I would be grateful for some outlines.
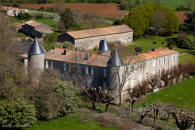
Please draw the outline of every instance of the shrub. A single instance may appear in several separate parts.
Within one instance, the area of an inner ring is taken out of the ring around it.
[[[141,53],[142,52],[142,48],[140,47],[135,47],[135,51]]]
[[[187,35],[183,37],[181,38],[182,37],[178,37],[178,41],[176,45],[178,46],[176,47],[187,49],[195,49],[195,38],[191,35]]]
[[[45,50],[48,51],[52,49],[55,45],[55,44],[57,41],[57,33],[50,33],[52,34],[47,34],[45,35],[43,40],[43,44],[42,44]]]
[[[28,104],[25,100],[21,99],[18,98],[13,101],[6,104],[1,104],[0,107],[0,126],[2,127],[15,128],[19,128],[30,127],[35,123],[36,119],[36,111],[34,105],[32,105]]]
[[[173,39],[168,39],[167,42],[167,47],[171,47],[175,46],[176,43],[175,42]]]
[[[63,48],[69,49],[73,49],[74,47],[72,43],[70,42],[67,42],[63,43]]]

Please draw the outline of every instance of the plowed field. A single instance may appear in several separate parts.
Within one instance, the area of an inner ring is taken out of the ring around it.
[[[64,7],[69,8],[75,11],[79,11],[80,13],[85,14],[87,13],[92,14],[96,16],[106,18],[110,18],[117,19],[122,17],[127,13],[129,12],[127,11],[123,11],[119,9],[119,4],[93,4],[85,3],[81,4],[75,3],[76,4],[69,3],[68,4],[64,4]],[[56,4],[21,4],[20,7],[25,8],[34,9],[38,9],[42,8],[46,9],[48,8],[52,8],[56,6]]]

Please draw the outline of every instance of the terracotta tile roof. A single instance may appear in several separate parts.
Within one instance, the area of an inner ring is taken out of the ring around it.
[[[95,66],[106,67],[107,65],[107,63],[110,57],[109,56],[105,56],[97,54],[91,54],[90,58],[88,59],[87,64],[86,61],[84,59],[86,56],[85,52],[80,51],[66,50],[66,55],[62,54],[64,53],[64,49],[58,48],[55,49],[50,51],[46,53],[45,58],[46,59],[60,61],[62,61],[70,63],[86,64],[90,65]],[[177,53],[179,52],[172,50],[171,50],[164,48],[159,48],[154,51],[150,51],[146,53],[142,53],[138,55],[134,56],[130,56],[126,57],[123,59],[125,63],[133,63],[145,60],[156,58],[163,56],[172,54]]]
[[[42,25],[42,23],[32,20],[29,21],[24,24],[27,24],[35,27],[38,26]]]
[[[145,53],[142,53],[138,55],[125,57],[124,60],[127,64],[127,62],[129,63],[133,63],[145,60],[157,58],[163,56],[172,54],[177,53],[179,52],[165,48],[157,48],[159,49],[155,49],[155,51],[152,51],[152,50]]]
[[[112,26],[100,28],[92,29],[81,30],[75,31],[68,31],[67,34],[68,34],[73,37],[73,38],[78,39],[89,37],[101,36],[105,35],[116,34],[128,32],[132,32],[133,30],[126,25],[119,25],[115,26]]]
[[[83,59],[85,58],[87,54],[84,52],[80,51],[66,50],[66,55],[62,54],[64,53],[64,49],[58,48],[55,49],[50,51],[46,53],[45,58],[45,59],[52,60],[62,61],[66,62],[71,63],[86,64],[94,66],[106,67],[107,63],[107,62],[109,59],[109,57],[107,56],[92,54],[90,55],[92,56],[89,56],[90,54],[87,55],[90,57],[87,62]]]

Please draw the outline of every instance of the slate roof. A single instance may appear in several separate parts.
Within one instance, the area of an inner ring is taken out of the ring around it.
[[[112,67],[116,66],[120,66],[124,65],[123,61],[120,57],[116,48],[113,54],[109,60],[107,64],[108,66]]]
[[[28,54],[30,55],[34,55],[45,54],[45,51],[42,47],[38,42],[37,38],[36,37],[32,45],[31,44],[31,48],[29,50]]]
[[[15,52],[22,54],[27,54],[33,42],[31,41],[25,41],[27,42],[22,41],[20,44],[14,47],[15,49],[14,48]]]
[[[36,28],[35,29],[35,30],[42,33],[52,33],[53,32],[48,25],[42,23],[32,20],[29,21],[25,23],[25,24],[29,25]]]
[[[80,39],[90,37],[102,36],[106,35],[117,34],[128,32],[133,32],[133,30],[126,25],[123,24],[123,25],[112,26],[99,28],[93,29],[88,29],[75,31],[71,31],[65,32],[69,35],[75,39]]]
[[[101,40],[99,44],[99,48],[98,51],[102,53],[104,52],[108,52],[109,51],[109,47],[106,41],[107,40]]]

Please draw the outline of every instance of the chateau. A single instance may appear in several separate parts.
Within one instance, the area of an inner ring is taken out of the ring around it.
[[[117,49],[110,55],[110,50],[106,40],[101,40],[99,47],[98,54],[91,54],[78,50],[70,50],[59,48],[55,48],[46,53],[38,42],[36,38],[28,51],[28,54],[22,54],[24,59],[25,67],[28,67],[28,70],[35,70],[33,69],[39,70],[39,73],[45,69],[55,69],[59,70],[63,74],[75,71],[86,77],[87,86],[95,87],[99,86],[106,87],[111,87],[117,95],[118,93],[119,85],[123,78],[123,74],[129,72],[128,79],[123,88],[124,91],[130,87],[132,88],[138,83],[148,78],[152,75],[160,75],[163,70],[167,70],[172,68],[178,65],[178,58],[179,54],[177,51],[171,50],[164,48],[153,49],[145,53],[141,53],[133,56],[129,56],[121,59],[118,53]],[[125,100],[125,92],[122,96],[123,100]]]

